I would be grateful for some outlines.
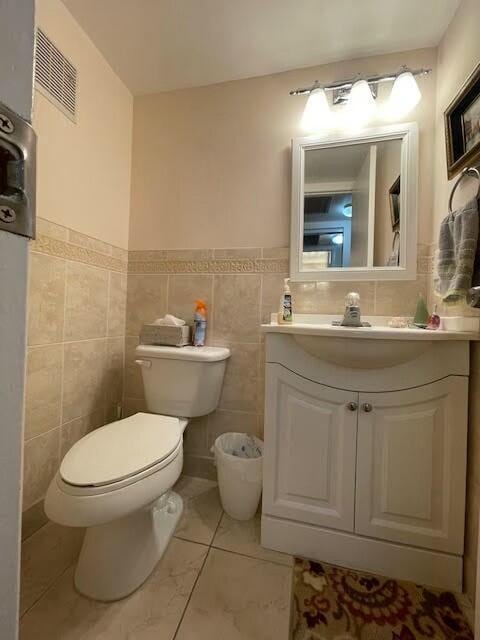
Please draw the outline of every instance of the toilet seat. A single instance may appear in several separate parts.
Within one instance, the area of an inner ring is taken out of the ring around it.
[[[153,414],[140,413],[97,429],[80,440],[71,448],[62,461],[59,472],[59,480],[73,490],[80,493],[86,490],[105,489],[124,486],[160,469],[175,457],[182,442],[183,424],[178,418]]]
[[[70,484],[64,481],[59,472],[57,472],[55,481],[60,491],[66,495],[79,497],[100,496],[113,493],[136,484],[140,484],[142,480],[149,478],[151,476],[159,475],[161,471],[175,462],[177,458],[183,459],[183,444],[181,441],[174,451],[167,457],[158,463],[126,478],[109,484],[97,485],[86,485],[82,486]]]

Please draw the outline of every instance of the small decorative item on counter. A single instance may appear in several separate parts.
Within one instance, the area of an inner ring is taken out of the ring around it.
[[[437,305],[434,305],[434,310],[432,314],[429,319],[428,325],[428,329],[431,330],[436,330],[440,328],[441,323],[441,319],[439,315],[437,313]]]
[[[194,318],[193,341],[194,346],[205,346],[206,339],[207,319],[207,308],[206,303],[202,300],[196,300],[196,309],[194,314]]]
[[[388,326],[391,328],[407,328],[408,326],[408,319],[404,317],[392,317],[388,322]]]
[[[280,307],[278,315],[278,324],[287,324],[293,321],[292,297],[289,284],[290,280],[288,277],[284,281],[284,290],[280,300]]]
[[[419,328],[427,328],[430,315],[427,306],[423,297],[420,293],[419,296],[413,321],[414,325]]]

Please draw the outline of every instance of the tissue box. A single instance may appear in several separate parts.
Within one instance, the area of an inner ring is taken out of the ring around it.
[[[142,330],[140,336],[140,343],[144,344],[161,345],[181,347],[189,345],[191,342],[191,331],[189,325],[179,326],[166,326],[151,324],[147,324],[142,326]]]
[[[445,316],[442,316],[442,328],[446,331],[471,332],[478,332],[480,328],[479,323],[478,317]]]

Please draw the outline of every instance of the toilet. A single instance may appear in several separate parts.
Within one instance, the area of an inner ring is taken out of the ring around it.
[[[183,434],[190,418],[209,414],[218,407],[229,349],[216,347],[169,347],[141,345],[136,348],[136,362],[141,368],[148,413],[139,413],[97,429],[79,440],[66,454],[48,490],[45,500],[45,512],[52,521],[65,526],[86,527],[86,533],[75,573],[75,585],[79,592],[95,600],[112,601],[125,597],[137,589],[151,573],[167,547],[183,510],[182,498],[171,490],[182,472],[183,460]]]

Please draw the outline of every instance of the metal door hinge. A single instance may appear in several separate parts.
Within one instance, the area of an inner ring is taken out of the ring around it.
[[[31,125],[5,105],[0,102],[0,230],[31,238],[35,238],[36,153],[36,135]]]

